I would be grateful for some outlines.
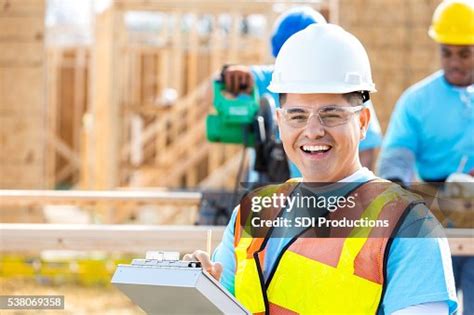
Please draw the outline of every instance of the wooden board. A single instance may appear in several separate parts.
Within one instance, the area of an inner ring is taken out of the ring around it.
[[[183,206],[190,205],[197,205],[200,201],[203,195],[199,192],[176,192],[145,190],[130,190],[88,191],[74,190],[67,190],[63,191],[55,190],[0,190],[0,205],[11,204],[9,205],[28,204],[42,205],[55,203],[66,204],[94,203],[103,201],[110,203],[117,202],[115,203],[131,202],[161,204],[178,204]]]
[[[44,96],[45,86],[43,66],[44,60],[44,49],[43,45],[45,28],[44,16],[45,0],[0,0],[0,163],[0,187],[7,188],[43,188],[44,176],[44,152],[46,148],[42,135],[45,129],[45,100]]]
[[[53,250],[97,250],[127,252],[144,252],[150,250],[176,251],[189,253],[197,249],[206,250],[207,231],[212,229],[212,249],[216,247],[222,238],[224,230],[223,226],[160,226],[138,225],[88,225],[66,224],[0,224],[2,235],[0,242],[0,251],[30,251]],[[473,230],[446,229],[450,246],[453,255],[474,255],[474,247]]]
[[[4,42],[0,41],[0,51],[2,52],[0,55],[0,66],[9,66],[13,65],[22,64],[37,66],[42,64],[44,60],[44,47],[42,41],[22,42]]]
[[[42,40],[44,37],[44,28],[45,28],[43,15],[38,16],[27,16],[23,17],[13,16],[4,16],[0,17],[0,41],[23,41],[30,42],[36,40]]]
[[[88,225],[56,224],[0,224],[2,235],[0,242],[0,251],[38,251],[50,249],[81,250],[97,250],[144,253],[149,250],[179,251],[188,253],[198,249],[206,250],[207,231],[212,229],[212,249],[216,248],[222,238],[224,227],[190,226],[159,226],[137,225]]]
[[[11,116],[3,115],[0,118],[0,163],[7,163],[5,162],[24,164],[32,164],[37,163],[42,160],[45,148],[45,142],[42,134],[45,128],[44,123],[41,117],[25,115],[22,116],[18,115]]]
[[[42,209],[38,207],[0,207],[0,223],[47,223],[43,213]]]
[[[114,0],[116,8],[122,10],[150,11],[157,10],[165,11],[184,10],[192,10],[196,12],[213,13],[218,13],[227,12],[230,10],[237,10],[240,12],[247,14],[266,13],[272,9],[272,5],[277,2],[283,5],[308,5],[308,0],[296,0],[292,1],[288,0],[264,1],[246,0],[235,0],[231,1],[213,0]],[[327,6],[327,3],[322,3],[321,6]]]
[[[38,163],[2,163],[0,169],[0,188],[17,189],[24,189],[43,188],[45,183],[44,182],[44,168],[42,164]]]
[[[42,64],[44,59],[44,47],[42,41],[20,42],[6,42],[0,41],[0,66],[7,67],[5,66],[20,65],[28,65],[37,66]]]
[[[45,0],[0,0],[0,16],[6,15],[13,16],[19,16],[32,15],[41,16],[44,14],[45,6]]]
[[[118,139],[120,124],[118,101],[118,93],[114,88],[120,87],[120,65],[118,62],[119,43],[123,36],[124,32],[119,33],[120,27],[119,21],[123,21],[123,16],[113,10],[108,10],[96,16],[95,29],[95,41],[92,52],[91,65],[91,70],[93,78],[91,103],[92,109],[91,113],[96,121],[100,121],[100,123],[94,124],[87,136],[91,138],[86,143],[94,146],[86,149],[91,153],[92,160],[85,163],[91,162],[93,166],[91,169],[93,174],[81,174],[81,176],[94,178],[94,187],[97,189],[109,189],[119,185],[118,168]]]
[[[44,71],[43,67],[0,67],[0,115],[12,114],[17,113],[23,115],[37,116],[38,117],[44,113],[44,88]]]

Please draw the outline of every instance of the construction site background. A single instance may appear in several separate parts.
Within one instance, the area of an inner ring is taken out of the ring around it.
[[[294,5],[309,5],[320,11],[330,22],[339,24],[359,38],[368,52],[377,89],[373,101],[382,129],[386,128],[396,100],[406,88],[439,68],[438,48],[427,34],[432,14],[440,0],[322,0],[318,1],[174,0],[0,0],[0,190],[24,189],[35,190],[99,191],[97,195],[74,195],[76,199],[60,195],[31,195],[9,199],[0,199],[0,225],[5,224],[3,232],[16,237],[16,243],[9,244],[1,238],[0,295],[43,294],[66,294],[67,312],[94,314],[140,314],[140,310],[108,284],[117,263],[127,262],[150,246],[161,249],[181,248],[187,250],[204,246],[209,231],[195,229],[201,194],[173,195],[177,190],[233,190],[243,149],[239,146],[208,143],[205,136],[205,117],[213,108],[209,81],[225,63],[272,64],[269,40],[273,23],[280,13]],[[42,248],[32,248],[28,241],[40,234],[53,241],[41,243]],[[217,226],[212,232],[212,247],[220,240],[223,229]],[[149,229],[125,226],[130,223],[152,225]],[[126,198],[135,191],[141,191],[141,197]],[[105,190],[114,190],[111,194],[99,194]]]
[[[100,6],[108,1],[52,1],[36,0],[14,1],[2,0],[0,43],[2,47],[0,58],[0,145],[0,188],[63,188],[108,189],[116,187],[231,187],[238,165],[240,147],[205,143],[204,122],[206,113],[212,109],[212,100],[208,90],[210,77],[225,63],[263,64],[272,62],[268,41],[272,24],[279,13],[293,4],[289,2],[221,1],[138,1],[112,1],[112,5],[99,14]],[[372,97],[381,125],[384,131],[395,103],[404,89],[438,68],[438,50],[427,34],[432,13],[439,0],[326,0],[306,3],[320,10],[331,22],[339,24],[360,38],[368,51],[378,92]]]

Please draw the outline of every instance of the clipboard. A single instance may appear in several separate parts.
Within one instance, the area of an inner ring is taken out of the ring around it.
[[[112,284],[119,289],[148,314],[251,314],[223,286],[201,267],[200,262],[180,261],[169,261],[158,259],[134,259],[131,264],[119,264],[112,278]]]

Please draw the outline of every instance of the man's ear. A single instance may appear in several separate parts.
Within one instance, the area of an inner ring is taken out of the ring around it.
[[[276,119],[278,126],[279,127],[280,127],[282,120],[282,114],[280,109],[277,109],[276,112]]]
[[[371,114],[370,110],[368,108],[364,108],[360,113],[359,117],[360,129],[360,138],[361,140],[365,139],[366,134],[370,120]]]

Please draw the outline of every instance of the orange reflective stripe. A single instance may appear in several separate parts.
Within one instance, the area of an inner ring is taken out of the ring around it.
[[[291,246],[291,251],[303,256],[307,257],[310,259],[315,260],[333,267],[337,266],[342,248],[345,240],[344,238],[298,238]]]
[[[410,196],[406,196],[399,198],[405,194],[397,192],[398,196],[393,200],[388,201],[385,205],[383,210],[378,217],[379,220],[388,220],[389,224],[389,228],[377,227],[372,228],[369,237],[355,259],[354,264],[354,274],[361,277],[380,284],[384,282],[383,266],[384,262],[385,253],[389,239],[394,233],[400,219],[402,217],[406,210],[415,199]],[[371,266],[374,264],[380,267],[376,269]],[[398,188],[392,186],[392,190],[398,190]]]
[[[247,250],[247,258],[249,259],[253,259],[253,256],[255,252],[259,251],[259,250],[261,247],[264,240],[263,238],[253,238]]]
[[[237,211],[236,219],[234,223],[234,247],[237,247],[239,241],[241,237],[241,228],[240,224],[241,216],[240,206]]]
[[[354,274],[360,277],[379,284],[383,284],[384,278],[383,272],[384,262],[385,249],[388,239],[376,238],[368,238],[364,245],[355,259],[354,264]]]
[[[273,315],[295,315],[299,313],[290,310],[278,305],[273,303],[269,303],[269,313]]]
[[[354,262],[357,256],[366,242],[369,235],[372,229],[371,227],[363,227],[359,228],[354,228],[345,242],[342,250],[337,268],[343,269],[347,271],[353,275],[355,266]],[[360,216],[362,218],[367,218],[370,220],[376,220],[381,213],[385,205],[392,201],[397,199],[397,196],[390,187],[375,198],[363,212]]]

